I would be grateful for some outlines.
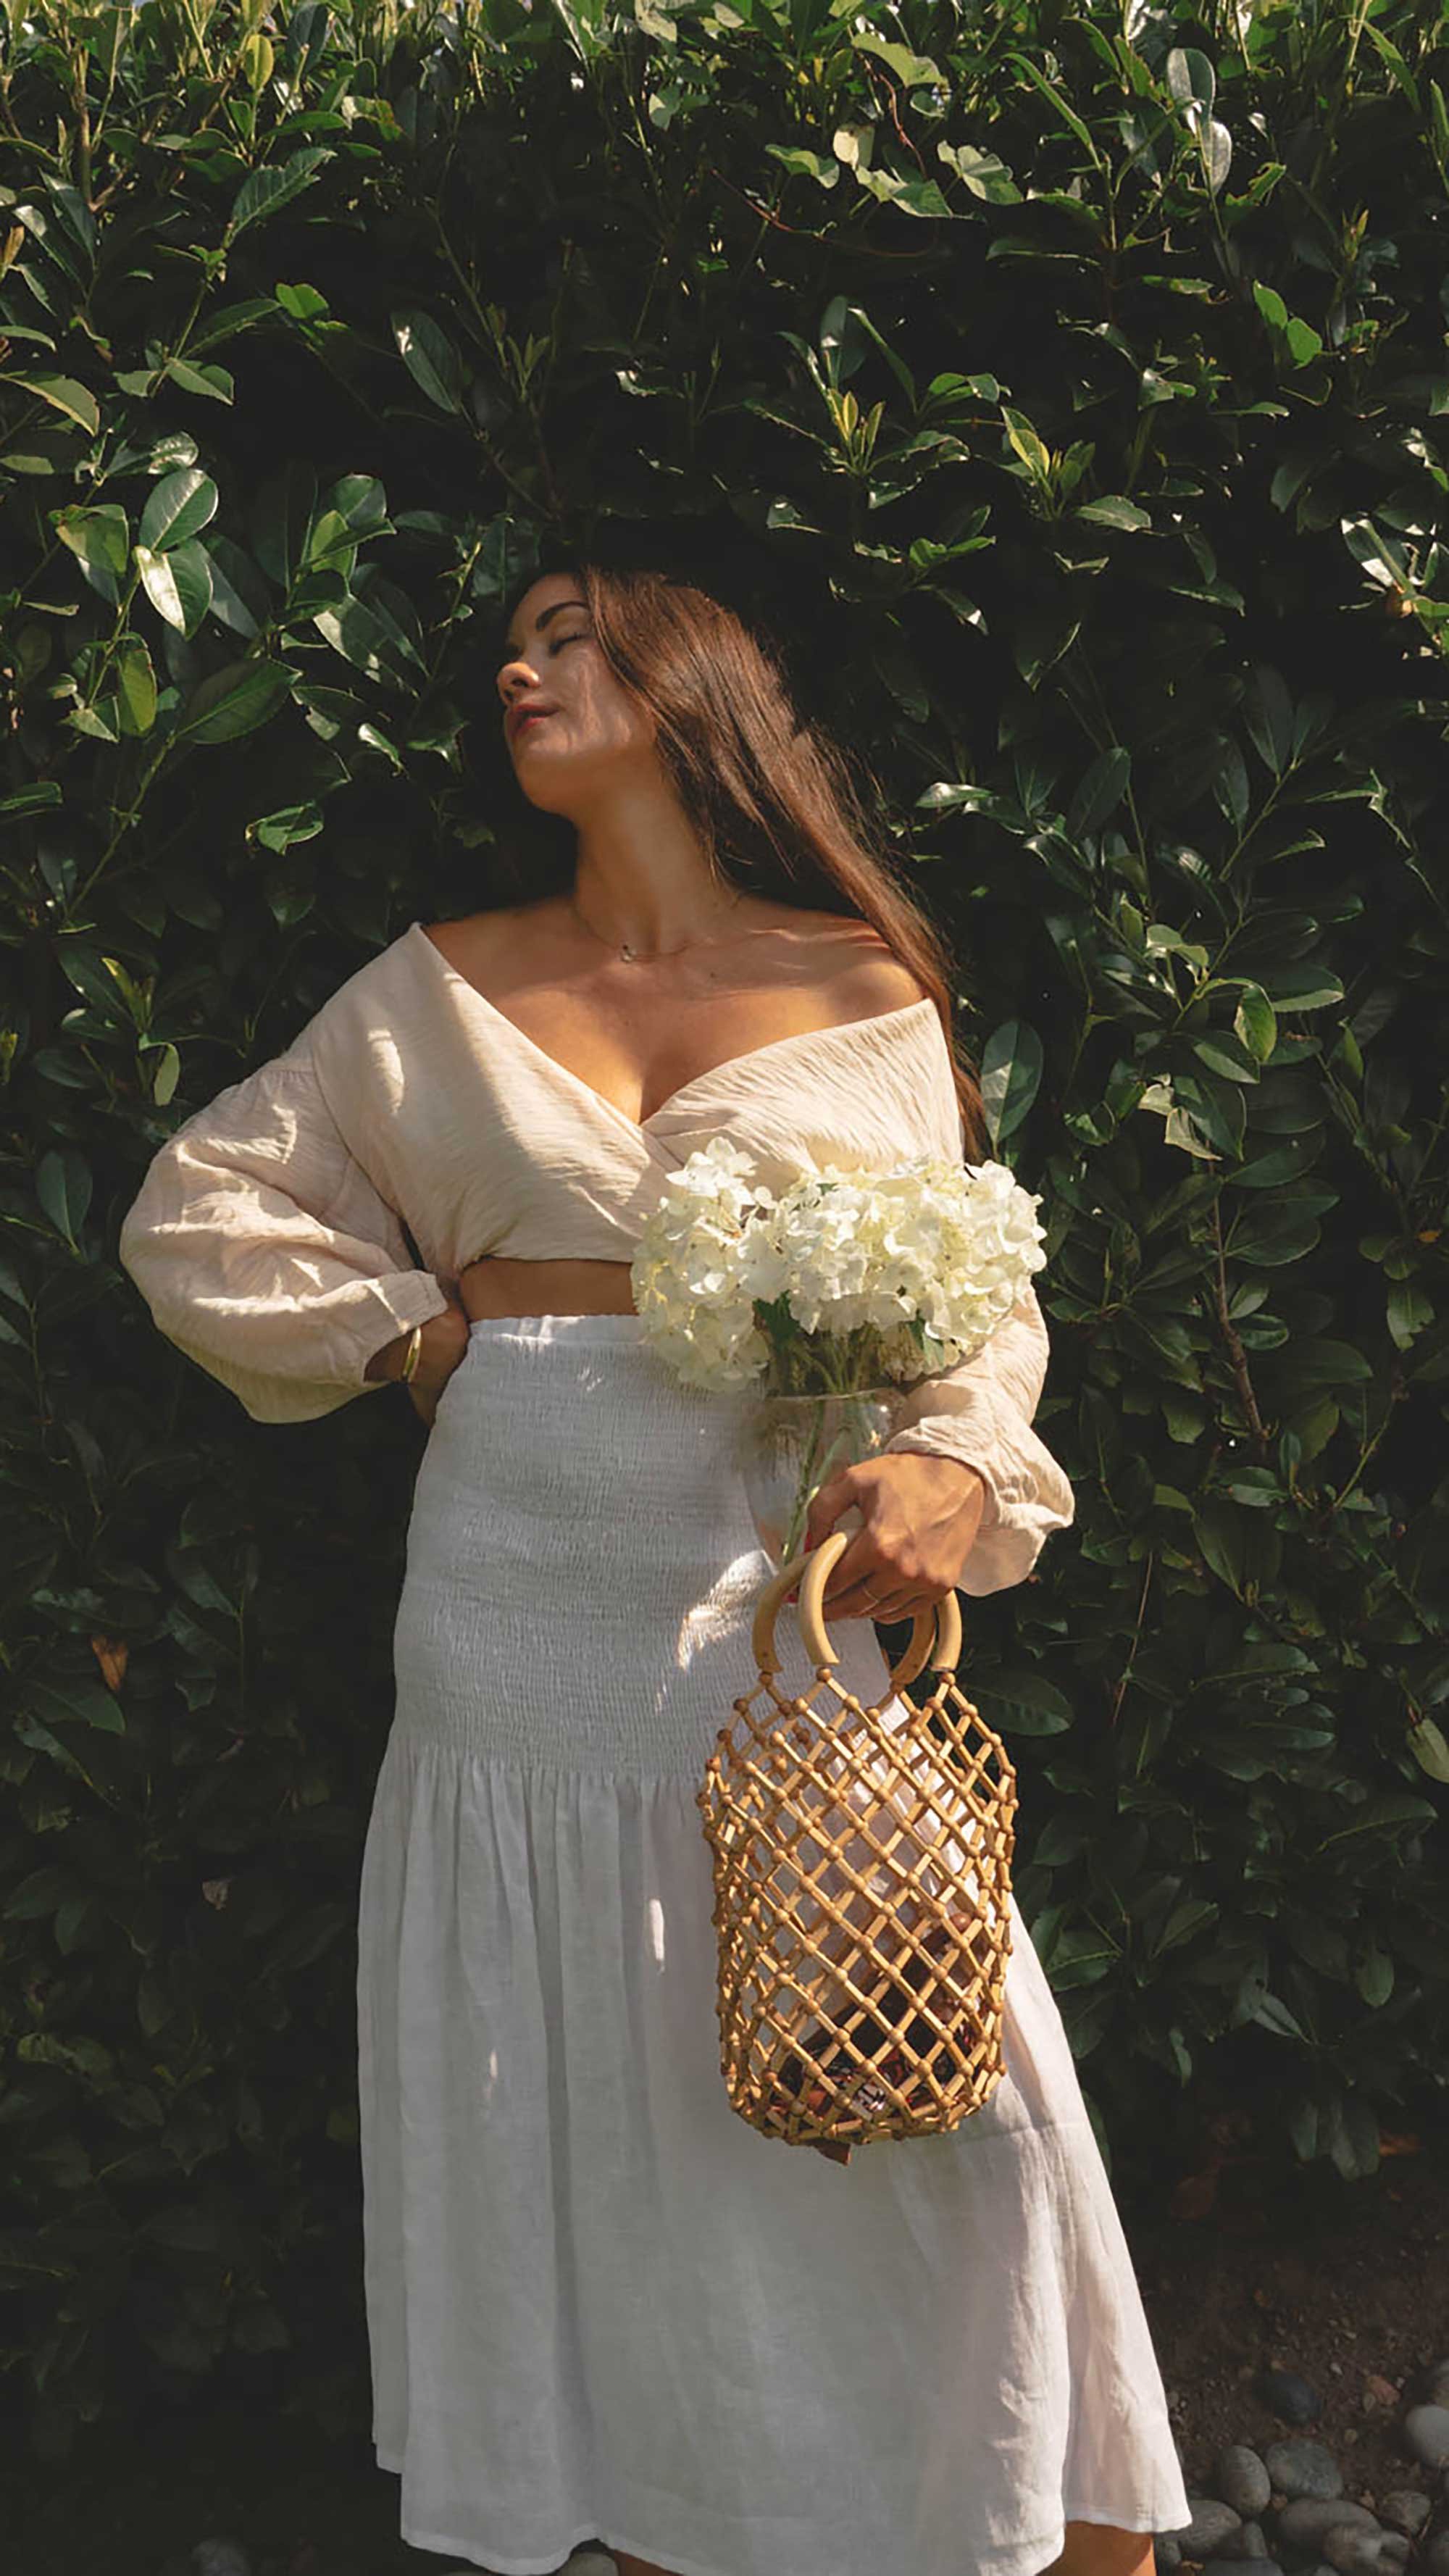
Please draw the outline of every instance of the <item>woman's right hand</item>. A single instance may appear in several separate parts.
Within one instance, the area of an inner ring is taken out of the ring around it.
[[[462,1304],[450,1303],[443,1313],[430,1319],[422,1326],[418,1365],[406,1388],[415,1409],[430,1429],[444,1388],[468,1348],[470,1319]],[[409,1330],[382,1347],[369,1362],[365,1374],[369,1379],[398,1378],[412,1338]]]

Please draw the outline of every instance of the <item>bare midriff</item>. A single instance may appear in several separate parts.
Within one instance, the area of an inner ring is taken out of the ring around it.
[[[521,1316],[635,1313],[628,1261],[571,1258],[532,1260],[486,1256],[465,1266],[458,1280],[459,1297],[471,1321]]]

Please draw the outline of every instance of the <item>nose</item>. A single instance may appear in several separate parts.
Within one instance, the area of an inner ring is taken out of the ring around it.
[[[505,662],[498,676],[498,690],[506,710],[517,690],[512,684],[519,680],[523,688],[537,685],[537,671],[525,656],[518,655]]]

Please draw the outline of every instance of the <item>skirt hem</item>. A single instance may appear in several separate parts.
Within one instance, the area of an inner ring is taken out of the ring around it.
[[[407,2545],[430,2551],[454,2553],[489,2576],[561,2576],[573,2552],[592,2543],[611,2553],[619,2551],[671,2570],[671,2576],[741,2576],[738,2568],[674,2553],[616,2529],[610,2534],[596,2524],[579,2528],[557,2553],[543,2557],[503,2555],[491,2551],[486,2559],[473,2557],[474,2544],[426,2530],[404,2514],[400,2523],[400,2536]],[[1064,2507],[1058,2524],[1046,2542],[1021,2544],[1011,2550],[978,2552],[973,2564],[973,2576],[1042,2576],[1064,2549],[1067,2523],[1077,2522],[1141,2533],[1144,2539],[1156,2538],[1167,2527],[1139,2521],[1141,2506],[1132,2507],[1133,2519],[1123,2519],[1117,2511],[1079,2504]],[[376,2448],[378,2467],[389,2474],[402,2475],[402,2462]],[[775,2576],[821,2576],[818,2566],[807,2570],[775,2569]]]

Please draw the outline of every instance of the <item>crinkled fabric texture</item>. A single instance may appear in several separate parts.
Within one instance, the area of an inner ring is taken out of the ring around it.
[[[364,1374],[379,1348],[444,1311],[460,1270],[474,1254],[629,1259],[669,1177],[709,1138],[731,1136],[773,1189],[832,1162],[879,1171],[910,1155],[959,1153],[961,1126],[944,1035],[930,1002],[751,1048],[683,1084],[640,1126],[542,1049],[447,964],[417,922],[339,988],[286,1051],[185,1119],[154,1157],[120,1231],[119,1256],[165,1334],[260,1421],[313,1419],[387,1385]],[[1032,1426],[1048,1361],[1047,1333],[1031,1287],[974,1358],[924,1381],[904,1402],[892,1448],[944,1455],[977,1468],[985,1486],[983,1517],[961,1588],[978,1596],[1024,1580],[1049,1532],[1073,1520],[1071,1485]]]
[[[331,994],[288,1048],[183,1120],[153,1158],[119,1232],[119,1256],[163,1332],[262,1421],[314,1419],[381,1386],[364,1375],[369,1358],[401,1332],[442,1312],[462,1270],[476,1257],[631,1259],[663,1181],[698,1145],[723,1132],[740,1140],[771,1187],[833,1162],[879,1171],[910,1152],[960,1153],[961,1130],[946,1041],[931,1001],[751,1047],[680,1085],[640,1124],[550,1055],[445,961],[417,922]]]
[[[1058,2554],[1069,2518],[1163,2532],[1186,2524],[1188,2503],[1134,2271],[1054,1999],[1014,1900],[1002,2078],[986,2105],[948,2136],[860,2148],[848,2168],[757,2135],[731,2111],[719,2068],[711,1870],[694,1793],[735,1694],[755,1682],[749,1620],[766,1575],[734,1461],[739,1405],[677,1387],[640,1345],[637,1316],[483,1322],[444,1392],[417,1482],[395,1638],[397,1705],[369,1820],[360,1897],[358,1990],[366,2290],[379,2462],[400,2475],[403,2538],[510,2576],[539,2576],[592,2536],[688,2576],[1033,2576]],[[868,1622],[836,1623],[840,1678],[863,1699],[880,1698],[885,1666]],[[809,1679],[788,1609],[777,1627],[786,1687]]]

